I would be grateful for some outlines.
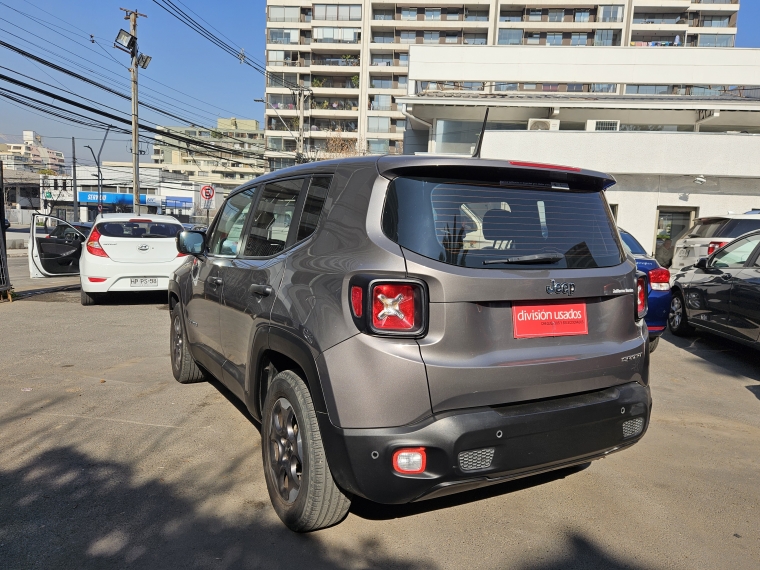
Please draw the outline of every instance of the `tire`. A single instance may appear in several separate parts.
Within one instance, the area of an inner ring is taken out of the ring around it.
[[[184,329],[182,319],[182,312],[180,303],[176,303],[170,314],[171,315],[170,336],[170,353],[172,364],[172,371],[174,376],[177,381],[183,384],[188,384],[202,381],[206,379],[204,372],[195,362],[189,350],[187,339]]]
[[[275,376],[268,390],[264,405],[261,434],[263,467],[271,502],[278,516],[289,529],[295,532],[308,532],[328,527],[338,523],[347,515],[351,501],[335,484],[327,462],[310,393],[304,381],[293,371],[283,371]]]
[[[96,294],[89,293],[81,289],[80,293],[80,297],[81,305],[86,306],[90,306],[98,304],[101,298]]]
[[[683,294],[679,289],[673,292],[670,311],[668,317],[668,328],[675,336],[688,336],[694,333],[695,329],[688,323]]]
[[[654,337],[649,340],[649,350],[650,354],[654,352],[656,349],[659,343],[660,339],[660,337]]]

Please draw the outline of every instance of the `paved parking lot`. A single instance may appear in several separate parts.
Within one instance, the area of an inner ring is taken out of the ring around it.
[[[48,294],[0,306],[0,435],[0,559],[4,568],[387,568],[420,569],[456,568],[757,569],[760,556],[760,359],[758,353],[713,338],[664,339],[652,359],[653,417],[649,433],[635,448],[593,463],[589,468],[536,477],[444,499],[402,507],[387,507],[356,501],[347,519],[336,527],[303,536],[286,530],[270,507],[262,472],[258,427],[220,384],[178,385],[171,375],[168,342],[168,312],[162,297],[123,298],[108,306],[80,307],[78,291]]]

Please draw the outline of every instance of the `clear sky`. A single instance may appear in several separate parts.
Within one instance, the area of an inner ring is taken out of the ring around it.
[[[226,53],[174,18],[152,0],[138,0],[133,7],[149,17],[138,20],[139,50],[153,57],[148,69],[140,72],[140,99],[212,127],[216,117],[263,118],[263,105],[252,101],[265,93],[263,76]],[[129,93],[128,55],[111,47],[119,28],[129,28],[119,7],[125,5],[124,0],[0,0],[0,39],[102,82],[116,81],[108,84],[121,91]],[[191,11],[202,18],[231,44],[263,63],[264,59],[265,0],[173,0],[175,4]],[[77,137],[77,162],[92,164],[91,152],[83,146],[90,144],[97,152],[103,132],[68,124],[13,105],[0,98],[0,142],[18,141],[22,130],[34,130],[44,136],[47,145],[65,152],[68,162],[71,152],[70,136]],[[0,47],[0,65],[51,84],[51,91],[64,88],[124,112],[130,112],[130,102],[84,84]],[[737,46],[760,48],[760,0],[742,0]],[[129,160],[129,141],[125,134],[110,134],[102,155],[105,160]],[[173,124],[171,120],[142,108],[141,123]],[[0,68],[0,73],[25,81],[29,80]],[[24,91],[1,81],[0,87]],[[95,36],[97,44],[90,43],[90,33]],[[72,61],[60,60],[54,54]],[[142,160],[150,161],[148,153]]]

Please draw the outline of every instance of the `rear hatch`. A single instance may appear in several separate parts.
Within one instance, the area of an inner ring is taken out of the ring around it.
[[[95,228],[100,235],[99,243],[110,259],[116,262],[131,263],[161,263],[171,261],[177,257],[175,236],[184,229],[179,223],[162,221],[158,222],[145,219],[132,219],[132,220],[100,222]]]
[[[731,218],[719,217],[698,219],[693,227],[686,232],[683,238],[677,241],[674,253],[672,268],[678,269],[695,264],[700,258],[709,256],[716,250],[731,242],[736,238],[746,233],[760,229],[760,216],[754,217]]]
[[[494,406],[594,390],[638,380],[646,375],[641,328],[635,318],[636,265],[624,252],[602,189],[614,181],[599,175],[548,173],[542,169],[490,169],[482,173],[472,167],[443,175],[431,171],[402,173],[389,186],[383,220],[384,233],[403,248],[409,276],[425,280],[429,289],[429,331],[418,343],[427,369],[431,402],[434,412],[477,406]]]

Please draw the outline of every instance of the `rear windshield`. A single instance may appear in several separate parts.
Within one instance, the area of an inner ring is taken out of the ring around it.
[[[120,222],[108,222],[100,223],[97,227],[98,231],[104,236],[110,237],[133,238],[174,238],[179,232],[183,231],[183,227],[179,223],[153,222],[144,222],[122,221]]]
[[[717,232],[721,230],[729,220],[721,219],[716,220],[711,220],[699,221],[684,234],[689,238],[710,238],[715,236]]]
[[[735,238],[752,231],[760,229],[760,216],[756,219],[734,219],[729,221],[714,234],[714,237],[722,237]]]
[[[624,258],[608,208],[601,194],[597,192],[574,192],[522,187],[482,185],[477,183],[458,183],[445,180],[401,177],[394,180],[389,187],[383,217],[383,230],[388,237],[403,247],[426,257],[457,266],[500,269],[514,267],[525,269],[609,267],[620,264]]]
[[[640,255],[647,255],[646,251],[632,235],[624,231],[620,231],[620,235],[624,244],[633,254]]]

